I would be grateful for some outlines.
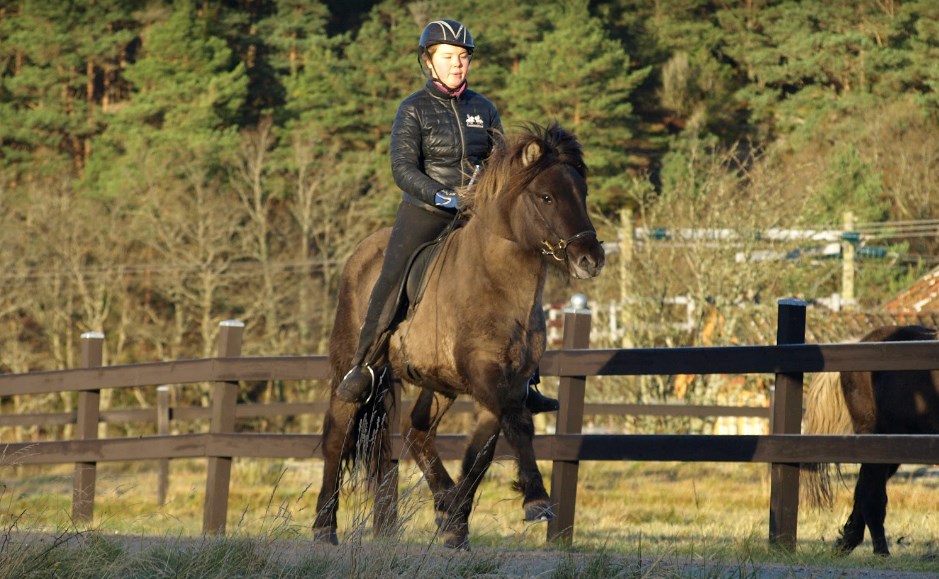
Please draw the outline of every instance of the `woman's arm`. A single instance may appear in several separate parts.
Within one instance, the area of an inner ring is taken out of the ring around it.
[[[391,138],[391,157],[392,171],[396,184],[405,192],[433,206],[435,194],[446,187],[442,184],[427,176],[423,169],[422,148],[422,132],[417,110],[406,102],[399,107],[393,124]]]

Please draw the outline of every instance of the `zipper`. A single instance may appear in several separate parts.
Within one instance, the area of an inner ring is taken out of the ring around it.
[[[463,163],[466,158],[466,150],[465,137],[460,120],[459,112],[458,112],[455,98],[450,98],[450,102],[454,115],[460,138],[461,152],[460,165],[461,185],[465,185],[465,179]]]

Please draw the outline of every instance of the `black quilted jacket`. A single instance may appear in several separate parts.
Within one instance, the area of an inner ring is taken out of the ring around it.
[[[397,184],[404,192],[429,204],[433,204],[435,193],[443,189],[466,185],[477,164],[481,164],[491,152],[494,138],[500,138],[502,127],[498,112],[494,104],[480,94],[466,88],[459,97],[452,98],[436,86],[432,81],[428,81],[424,88],[407,97],[400,105],[393,124],[391,142],[391,159],[393,175]]]

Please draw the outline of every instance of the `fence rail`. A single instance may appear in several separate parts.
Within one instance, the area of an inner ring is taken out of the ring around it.
[[[551,497],[559,516],[548,524],[548,540],[563,542],[573,541],[579,461],[671,461],[758,462],[772,464],[769,542],[791,549],[796,545],[799,462],[936,463],[939,459],[939,436],[887,435],[841,436],[800,436],[803,372],[854,370],[939,370],[939,342],[876,343],[805,345],[805,303],[788,300],[779,303],[777,345],[693,348],[644,348],[625,350],[589,350],[590,310],[570,308],[565,312],[563,349],[546,352],[540,367],[543,376],[559,376],[560,407],[555,434],[535,436],[535,449],[539,459],[552,461]],[[203,531],[224,534],[232,458],[312,458],[318,455],[320,435],[233,433],[236,417],[277,416],[322,411],[324,402],[265,405],[236,405],[239,381],[322,380],[329,377],[328,361],[322,356],[288,357],[240,357],[243,326],[238,322],[223,322],[217,358],[101,367],[103,335],[83,334],[81,369],[0,376],[0,396],[78,391],[80,405],[74,414],[2,416],[0,425],[23,425],[44,415],[56,423],[75,423],[76,440],[6,444],[2,454],[20,464],[75,464],[73,519],[79,523],[93,518],[95,471],[97,462],[205,458],[208,462]],[[702,374],[775,373],[775,397],[770,408],[697,407],[672,405],[588,404],[585,400],[587,376]],[[606,413],[711,416],[714,411],[735,416],[757,416],[771,419],[771,435],[582,435],[584,415]],[[167,395],[156,409],[101,411],[99,389],[212,382],[211,408],[169,408]],[[102,420],[135,419],[158,420],[163,433],[170,418],[210,418],[209,433],[173,435],[162,434],[135,438],[97,439],[97,425]],[[461,459],[466,439],[460,435],[438,436],[439,452],[444,459]],[[393,438],[396,456],[407,458],[400,436]],[[502,440],[495,450],[500,457],[513,453]],[[463,410],[472,403],[460,401]]]
[[[766,406],[746,406],[675,404],[597,403],[584,403],[584,416],[659,416],[705,418],[736,417],[769,419],[771,409]],[[211,419],[211,408],[200,406],[171,406],[158,401],[156,406],[149,408],[120,408],[100,411],[100,422],[110,424],[133,422],[146,423],[155,423],[164,412],[173,421],[189,421]],[[328,407],[328,401],[305,402],[239,403],[234,411],[237,419],[289,417],[323,414]],[[77,424],[77,412],[5,414],[0,414],[0,427],[53,426]],[[457,400],[450,409],[450,414],[471,413],[475,411],[475,402],[468,400]],[[406,408],[413,399],[406,398],[401,401]]]

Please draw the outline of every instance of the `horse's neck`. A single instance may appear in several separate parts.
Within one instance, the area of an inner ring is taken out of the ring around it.
[[[460,250],[464,255],[462,259],[478,262],[478,267],[481,278],[477,281],[485,287],[498,287],[515,298],[518,304],[540,305],[546,277],[546,266],[543,257],[530,249],[523,248],[518,242],[501,233],[502,229],[490,226],[484,220],[475,218],[458,231]]]

